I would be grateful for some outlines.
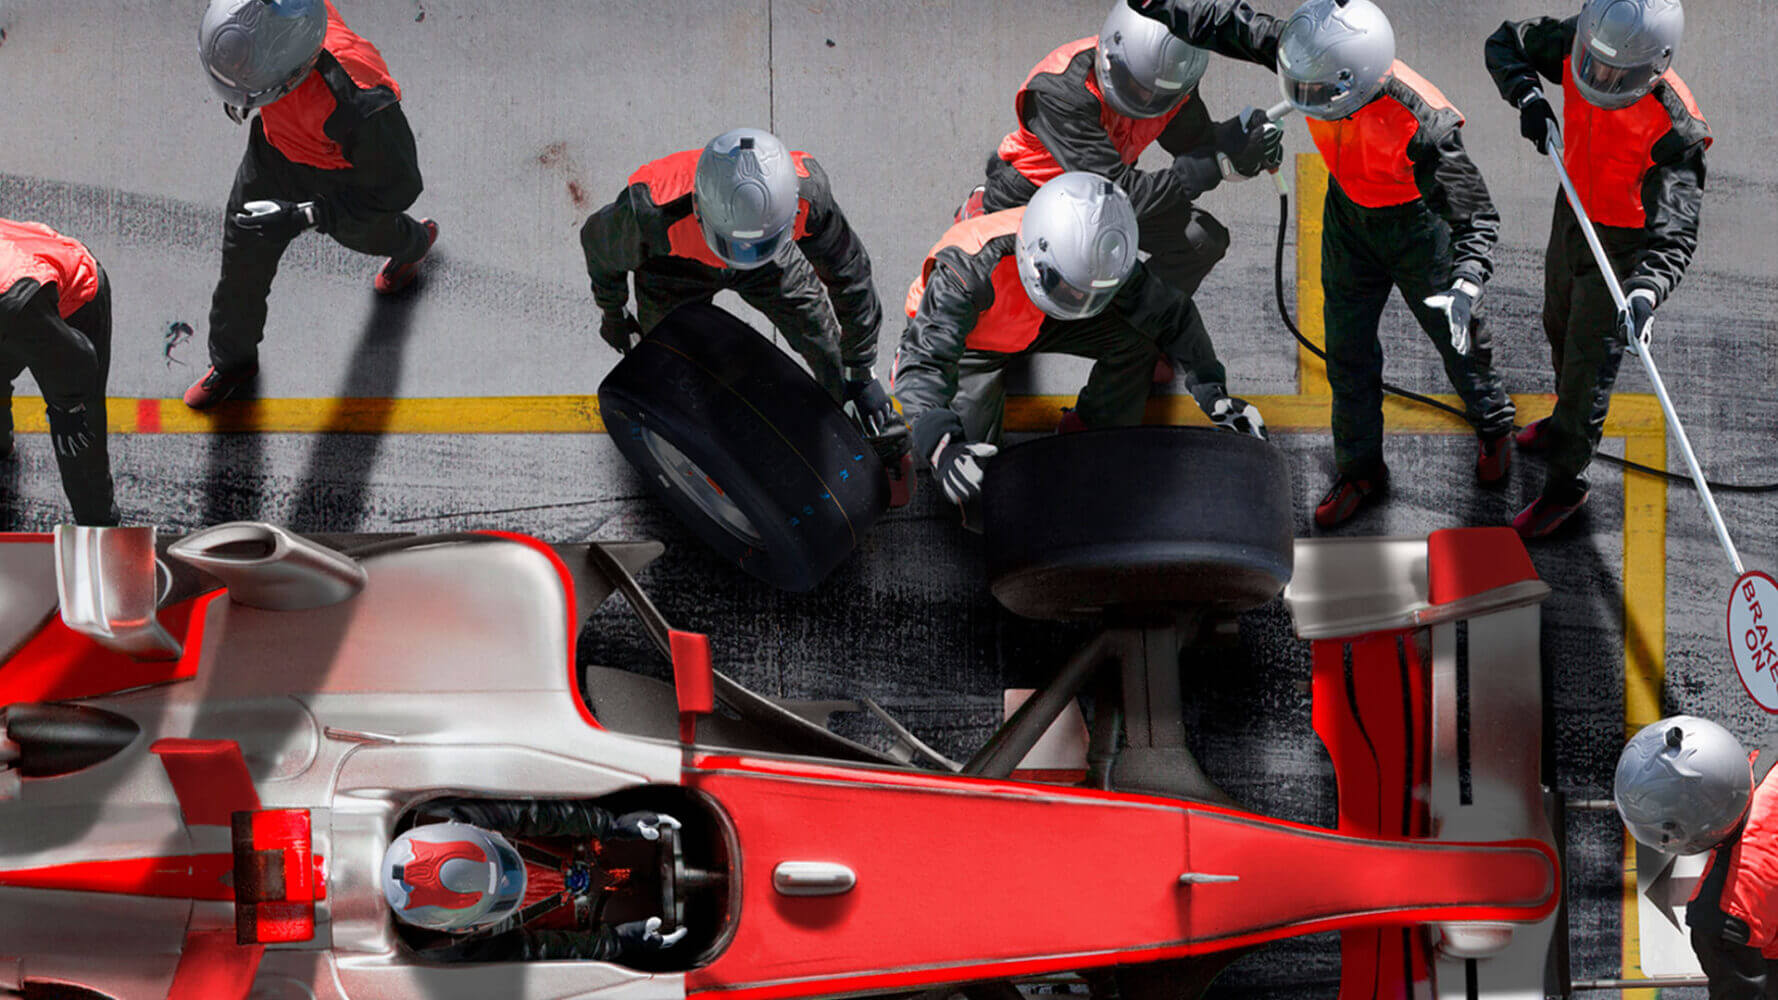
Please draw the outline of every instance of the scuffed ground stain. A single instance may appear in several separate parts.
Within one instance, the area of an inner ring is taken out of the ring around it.
[[[540,165],[563,176],[566,190],[573,205],[578,209],[585,210],[591,207],[580,165],[568,150],[568,144],[564,141],[557,141],[546,146],[535,159]]]
[[[421,0],[415,0],[414,5],[416,9],[414,20],[417,23],[423,22],[427,15],[424,4]]]
[[[169,323],[163,337],[163,356],[167,369],[176,364],[186,366],[187,362],[174,355],[175,351],[187,343],[193,338],[195,331],[191,325],[183,321],[174,321]]]

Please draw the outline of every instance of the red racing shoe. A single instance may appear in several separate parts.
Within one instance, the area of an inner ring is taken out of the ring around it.
[[[1087,430],[1087,426],[1079,416],[1077,411],[1071,407],[1064,407],[1056,428],[1057,435],[1074,433]]]
[[[1514,436],[1518,448],[1532,452],[1540,452],[1549,449],[1551,433],[1550,422],[1552,418],[1546,417],[1533,422],[1517,432]]]
[[[1322,528],[1333,528],[1352,518],[1366,503],[1378,498],[1387,491],[1388,473],[1386,467],[1378,466],[1378,471],[1370,477],[1353,477],[1341,473],[1317,507],[1315,513],[1315,522]]]
[[[220,371],[213,366],[207,369],[206,373],[186,390],[183,396],[184,404],[195,410],[206,410],[230,396],[240,387],[258,375],[257,362],[244,367],[228,371]]]
[[[439,225],[431,219],[421,219],[421,225],[427,230],[428,240],[425,251],[416,259],[406,262],[399,262],[392,258],[388,258],[376,275],[374,281],[375,290],[380,294],[389,295],[400,291],[410,285],[417,274],[419,267],[429,254],[438,237]]]
[[[1521,537],[1528,540],[1545,538],[1557,531],[1568,519],[1583,507],[1589,494],[1582,490],[1578,498],[1569,503],[1562,503],[1541,495],[1515,517],[1511,524]]]
[[[1153,384],[1160,385],[1166,385],[1173,382],[1175,375],[1175,368],[1171,361],[1166,355],[1158,355],[1151,377]]]
[[[1484,486],[1498,486],[1504,484],[1511,465],[1513,434],[1503,433],[1491,439],[1481,438],[1475,472],[1477,482]]]

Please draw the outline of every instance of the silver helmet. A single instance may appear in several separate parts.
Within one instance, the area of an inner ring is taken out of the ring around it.
[[[1712,721],[1684,715],[1666,718],[1642,729],[1630,740],[1619,759],[1614,782],[1614,802],[1634,839],[1665,854],[1695,854],[1710,849],[1735,830],[1745,814],[1754,788],[1748,752],[1732,734]]]
[[[1108,179],[1088,172],[1067,172],[1045,183],[1028,202],[1016,238],[1016,261],[1022,284],[1031,301],[1044,313],[1059,320],[1084,319],[1098,314],[1110,303],[1137,263],[1139,232],[1136,216],[1127,194]]]
[[[1571,58],[1571,69],[1576,88],[1589,103],[1607,110],[1629,107],[1650,93],[1661,75],[1669,68],[1684,31],[1684,15],[1681,0],[1587,0],[1578,20]]]
[[[1283,95],[1290,104],[1310,118],[1336,120],[1350,116],[1377,96],[1391,75],[1395,57],[1395,36],[1386,15],[1370,0],[1308,0],[1285,23],[1278,44],[1277,69]]]
[[[706,242],[717,256],[734,268],[749,269],[767,264],[781,248],[797,216],[799,203],[799,179],[789,151],[775,135],[759,129],[739,128],[721,134],[709,142],[697,161],[694,184],[694,207]]]
[[[1123,0],[1116,0],[1098,35],[1095,59],[1095,74],[1103,98],[1117,113],[1134,118],[1158,117],[1174,109],[1199,82],[1209,63],[1209,52],[1190,45],[1170,31],[1162,22],[1140,15]]]
[[[327,14],[324,0],[210,0],[200,25],[200,57],[211,85],[229,108],[242,112],[271,103],[293,90],[306,77],[321,52],[327,29]]]

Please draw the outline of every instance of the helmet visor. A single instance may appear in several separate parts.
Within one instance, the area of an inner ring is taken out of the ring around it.
[[[1339,79],[1332,81],[1299,81],[1281,73],[1279,77],[1283,96],[1297,110],[1310,117],[1322,120],[1336,120],[1348,116],[1358,108],[1350,106],[1354,88],[1349,74],[1342,74]]]
[[[1108,52],[1100,64],[1103,71],[1100,83],[1107,99],[1120,113],[1130,117],[1145,118],[1163,115],[1178,105],[1187,94],[1186,80],[1155,79],[1143,80],[1120,55]]]
[[[744,270],[760,267],[770,262],[782,247],[789,229],[782,229],[774,233],[724,234],[715,230],[700,218],[700,225],[707,242],[713,253],[731,267]]]
[[[1647,65],[1620,67],[1608,63],[1589,46],[1583,46],[1579,61],[1573,65],[1576,86],[1590,102],[1604,108],[1622,108],[1633,104],[1651,92],[1660,76],[1655,67]]]
[[[1115,279],[1102,279],[1093,283],[1092,287],[1083,288],[1069,281],[1055,268],[1046,261],[1036,261],[1034,265],[1037,286],[1031,290],[1034,303],[1047,315],[1060,320],[1072,320],[1089,318],[1103,311],[1115,297],[1122,283]]]

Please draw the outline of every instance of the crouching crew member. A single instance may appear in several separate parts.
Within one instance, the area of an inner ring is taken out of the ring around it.
[[[1226,375],[1188,297],[1151,274],[1137,258],[1140,235],[1129,197],[1111,181],[1089,173],[1065,173],[1046,183],[1025,207],[989,214],[957,224],[931,250],[907,298],[908,323],[897,355],[894,388],[911,425],[915,458],[929,463],[948,498],[962,506],[966,525],[978,524],[972,509],[979,498],[984,462],[997,452],[1005,404],[1000,371],[1018,356],[1057,352],[1095,361],[1074,413],[1074,426],[1090,428],[1136,425],[1142,421],[1156,348],[1184,363],[1193,398],[1217,426],[1265,437],[1263,420],[1255,406],[1226,394]]]
[[[1771,1000],[1778,995],[1778,766],[1778,746],[1768,746],[1749,754],[1734,736],[1713,721],[1677,715],[1652,724],[1635,734],[1621,755],[1614,781],[1614,797],[1620,814],[1635,839],[1657,851],[1672,854],[1710,853],[1708,864],[1685,914],[1692,945],[1709,980],[1709,1000]]]
[[[0,219],[0,377],[4,377],[4,396],[0,398],[0,460],[13,456],[12,383],[28,368],[44,396],[53,448],[76,524],[113,527],[119,523],[107,450],[106,386],[110,359],[111,307],[109,283],[104,271],[84,245],[41,224]]]
[[[1669,67],[1684,26],[1679,0],[1589,0],[1577,17],[1507,22],[1486,41],[1486,63],[1503,97],[1520,109],[1523,134],[1544,154],[1552,130],[1560,133],[1565,166],[1627,295],[1628,309],[1619,313],[1565,194],[1558,189],[1545,266],[1543,324],[1551,349],[1558,399],[1553,416],[1534,422],[1517,435],[1520,448],[1548,453],[1548,472],[1539,496],[1513,523],[1526,538],[1549,535],[1583,505],[1589,492],[1585,473],[1600,439],[1627,338],[1647,342],[1653,314],[1682,280],[1696,247],[1710,131],[1688,88]],[[1539,84],[1539,76],[1563,86],[1562,127]]]
[[[1395,58],[1394,33],[1384,13],[1370,0],[1310,0],[1285,21],[1261,14],[1240,0],[1127,0],[1130,6],[1168,25],[1172,32],[1192,44],[1277,71],[1286,99],[1309,118],[1309,131],[1331,174],[1324,211],[1322,282],[1337,477],[1317,507],[1315,517],[1321,527],[1340,525],[1386,489],[1389,474],[1383,456],[1383,353],[1377,330],[1391,290],[1397,288],[1438,351],[1480,441],[1474,476],[1484,487],[1503,484],[1509,470],[1514,409],[1494,369],[1478,307],[1491,272],[1500,221],[1483,178],[1462,144],[1462,116],[1437,88]]]
[[[327,0],[211,0],[200,30],[200,52],[207,75],[231,119],[241,123],[257,109],[225,213],[221,273],[212,301],[209,335],[210,369],[183,395],[187,406],[203,410],[226,398],[258,373],[258,345],[263,338],[269,292],[284,250],[297,235],[311,228],[360,253],[387,258],[372,282],[377,293],[392,294],[409,285],[439,233],[437,224],[404,214],[423,190],[413,135],[400,105],[401,92],[376,47],[352,32]]]
[[[835,200],[827,174],[809,153],[789,151],[777,137],[759,129],[739,128],[716,137],[702,149],[675,153],[638,168],[616,200],[591,215],[580,232],[594,298],[602,313],[600,334],[613,348],[625,353],[678,305],[710,301],[717,292],[728,288],[764,315],[806,362],[817,381],[852,414],[868,438],[898,455],[906,451],[905,425],[873,371],[882,312],[865,249]],[[630,274],[635,275],[636,313],[628,313]]]

